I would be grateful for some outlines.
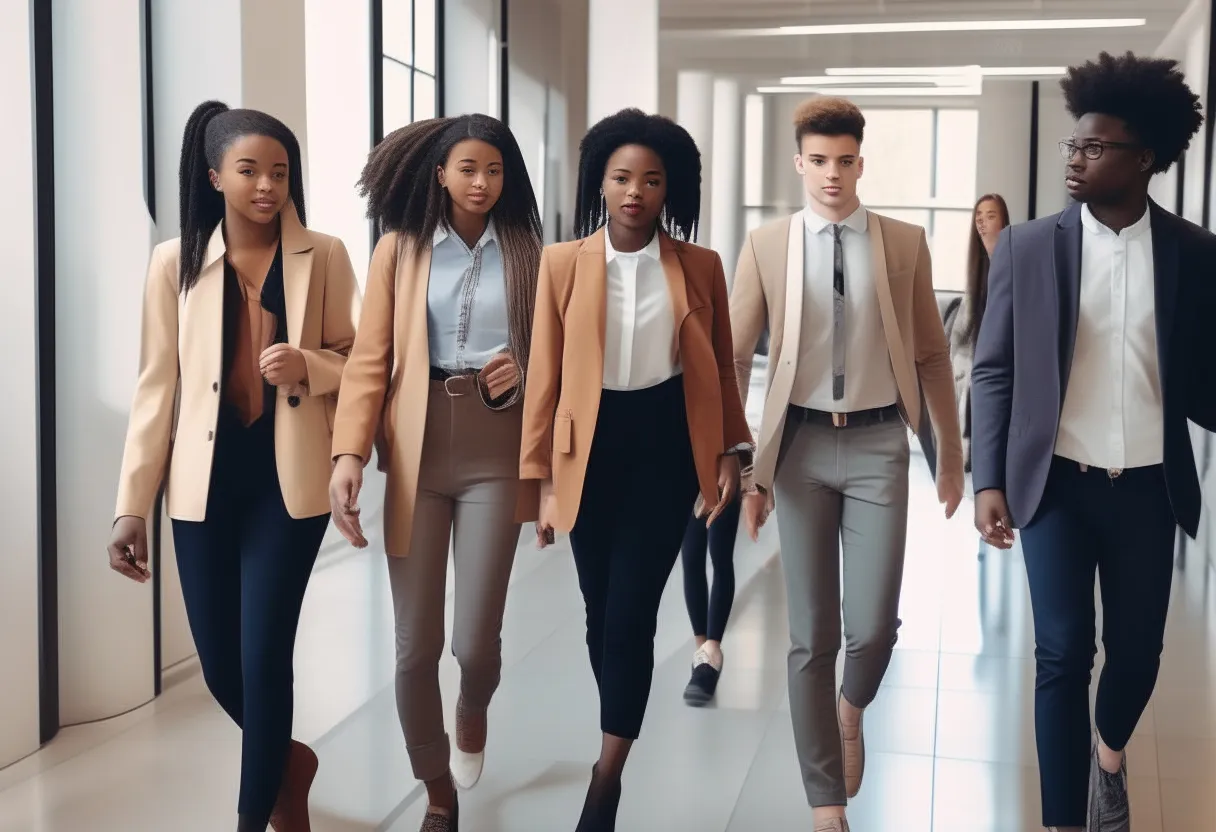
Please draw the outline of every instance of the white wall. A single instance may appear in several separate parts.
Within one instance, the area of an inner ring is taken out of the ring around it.
[[[447,0],[444,7],[445,52],[444,65],[445,115],[457,115],[469,113],[482,113],[498,117],[498,53],[491,54],[492,45],[498,44],[498,3],[494,0]]]
[[[588,119],[591,124],[624,108],[637,107],[648,113],[659,111],[659,0],[590,0],[589,32],[594,34],[588,40]]]
[[[996,192],[1006,200],[1012,223],[1024,222],[1028,219],[1030,122],[1032,95],[1032,83],[1023,81],[988,81],[978,101],[978,142],[976,185],[977,195]],[[1040,164],[1052,165],[1058,157],[1053,148],[1051,156],[1040,159]]]
[[[681,71],[676,76],[676,121],[687,130],[696,143],[701,154],[701,175],[700,232],[697,241],[702,245],[709,246],[713,244],[712,229],[712,177],[714,153],[714,80],[710,73],[698,71]]]
[[[154,684],[152,598],[149,588],[121,578],[109,569],[105,551],[113,516],[116,481],[138,361],[139,329],[133,323],[140,308],[149,250],[156,235],[144,201],[141,4],[138,0],[116,0],[103,4],[78,0],[53,0],[56,235],[56,354],[60,704],[61,722],[68,724],[112,716],[150,700]]]
[[[1054,79],[1040,83],[1038,163],[1038,186],[1036,202],[1036,216],[1043,217],[1063,210],[1070,202],[1064,182],[1065,163],[1060,155],[1058,144],[1061,139],[1071,135],[1076,123],[1067,111],[1062,90]]]
[[[713,151],[710,161],[711,176],[708,185],[711,204],[710,242],[722,259],[729,286],[733,284],[733,275],[741,247],[743,191],[743,100],[739,84],[735,79],[718,78],[713,83],[712,143]]]
[[[0,562],[0,663],[4,677],[0,723],[0,768],[36,750],[39,744],[39,626],[38,442],[36,264],[35,189],[35,158],[31,2],[12,2],[0,5],[0,79],[0,110],[6,114],[6,129],[0,133],[0,156],[7,160],[0,168],[0,191],[15,210],[6,212],[0,227],[0,245],[6,253],[5,303],[7,312],[5,325],[0,328],[0,386],[6,398],[0,435],[0,459],[4,460],[5,475],[0,483],[0,505],[4,506],[5,554]]]
[[[242,52],[242,93],[241,106],[266,112],[280,119],[293,130],[300,143],[306,195],[309,187],[309,154],[306,88],[302,80],[306,77],[305,54],[305,0],[243,0],[241,24]],[[369,63],[365,60],[361,65],[366,77]]]
[[[560,49],[562,64],[562,87],[564,91],[566,110],[565,149],[561,193],[562,218],[558,233],[558,239],[568,239],[572,236],[579,158],[579,145],[588,127],[588,87],[589,67],[587,56],[589,37],[590,13],[588,0],[561,0],[562,8]]]

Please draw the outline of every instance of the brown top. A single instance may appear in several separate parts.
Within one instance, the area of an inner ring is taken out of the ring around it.
[[[266,274],[252,276],[241,273],[225,258],[226,302],[225,340],[227,347],[223,399],[240,417],[244,425],[250,426],[265,413],[268,390],[260,370],[260,357],[264,351],[279,340],[280,318],[274,312],[274,288],[270,284],[281,265],[281,250],[275,257]]]

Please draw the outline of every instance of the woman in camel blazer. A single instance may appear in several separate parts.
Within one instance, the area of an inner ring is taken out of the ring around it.
[[[314,752],[291,739],[294,638],[305,590],[327,526],[330,429],[342,371],[355,331],[360,299],[347,251],[339,240],[305,228],[299,144],[287,126],[264,113],[207,102],[195,109],[186,126],[181,161],[181,237],[155,247],[144,298],[140,372],[131,412],[109,553],[113,569],[139,582],[147,581],[147,519],[164,480],[186,610],[207,686],[244,733],[237,830],[262,832],[270,822],[278,832],[307,832],[308,792],[318,764]]]
[[[394,132],[372,152],[361,181],[371,215],[385,232],[372,257],[365,310],[343,381],[334,435],[331,503],[337,527],[356,547],[368,545],[358,519],[357,497],[374,446],[387,479],[384,528],[397,635],[396,691],[399,715],[414,775],[427,786],[429,805],[422,827],[430,832],[456,832],[459,811],[454,785],[468,789],[478,782],[484,763],[488,708],[501,676],[501,630],[510,575],[520,534],[518,458],[522,412],[521,382],[526,373],[541,237],[540,215],[521,152],[506,124],[482,114],[422,121]],[[453,748],[446,733],[438,667],[445,646],[445,606],[449,550],[454,564],[457,601],[451,646],[462,671]]]
[[[749,450],[751,438],[736,384],[725,279],[718,254],[683,241],[694,237],[700,205],[700,152],[687,132],[667,119],[628,109],[595,125],[582,142],[577,219],[580,240],[547,248],[541,265],[524,410],[521,476],[540,492],[538,543],[547,545],[555,529],[568,531],[587,611],[587,643],[601,698],[602,747],[577,832],[605,832],[614,828],[624,762],[641,728],[653,672],[653,643],[659,602],[678,553],[694,499],[711,523],[736,495],[740,474],[739,451]]]

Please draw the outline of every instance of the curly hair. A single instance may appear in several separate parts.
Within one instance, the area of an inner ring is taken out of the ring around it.
[[[796,108],[793,119],[796,145],[800,148],[804,136],[809,135],[834,136],[853,136],[860,145],[863,140],[866,121],[860,109],[852,102],[844,98],[825,96],[818,96],[806,100]]]
[[[300,147],[295,135],[283,122],[261,111],[246,109],[231,109],[220,101],[207,101],[197,106],[188,119],[183,136],[179,167],[179,202],[181,245],[179,288],[182,294],[188,294],[200,277],[211,235],[224,218],[226,210],[225,198],[211,184],[209,171],[220,170],[224,156],[234,143],[247,136],[264,136],[278,141],[286,150],[288,157],[288,190],[301,224],[307,224]]]
[[[1166,172],[1187,148],[1203,122],[1200,99],[1188,86],[1176,60],[1161,58],[1140,58],[1129,52],[1117,58],[1103,51],[1097,60],[1071,67],[1060,83],[1070,115],[1077,119],[1088,113],[1099,113],[1121,119],[1136,138],[1155,155],[1151,173]]]
[[[534,305],[542,245],[542,223],[535,195],[521,150],[512,132],[502,121],[480,113],[420,121],[395,130],[371,151],[357,188],[368,201],[368,215],[382,231],[396,231],[401,245],[409,244],[415,252],[430,249],[437,226],[448,221],[449,199],[446,189],[438,183],[437,169],[445,165],[453,148],[464,140],[479,140],[496,148],[503,157],[503,191],[488,215],[494,221],[508,293],[508,329],[511,352],[524,376],[528,366]]]
[[[659,224],[671,237],[688,242],[695,241],[700,223],[701,191],[701,153],[687,130],[666,117],[647,114],[637,108],[629,108],[603,119],[591,128],[581,142],[575,217],[575,235],[583,239],[599,230],[608,221],[607,208],[601,196],[602,183],[610,156],[624,145],[642,145],[659,155],[667,176],[667,193]]]

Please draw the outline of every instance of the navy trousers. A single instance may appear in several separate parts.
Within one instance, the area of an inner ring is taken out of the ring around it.
[[[741,511],[741,499],[737,496],[707,530],[705,517],[690,516],[681,548],[683,567],[683,582],[686,605],[694,635],[720,642],[723,637],[733,604],[736,586],[733,557]],[[708,581],[706,569],[707,552],[712,563],[713,575],[712,586]]]
[[[1092,737],[1089,690],[1096,649],[1094,589],[1095,571],[1101,591],[1105,661],[1098,685],[1094,723],[1101,739],[1113,750],[1124,749],[1151,696],[1158,674],[1171,587],[1176,523],[1168,497],[1162,466],[1129,469],[1112,478],[1105,470],[1084,469],[1076,463],[1057,457],[1053,462],[1039,511],[1021,533],[1032,604],[1036,645],[1035,719],[1044,826],[1085,826]]]

